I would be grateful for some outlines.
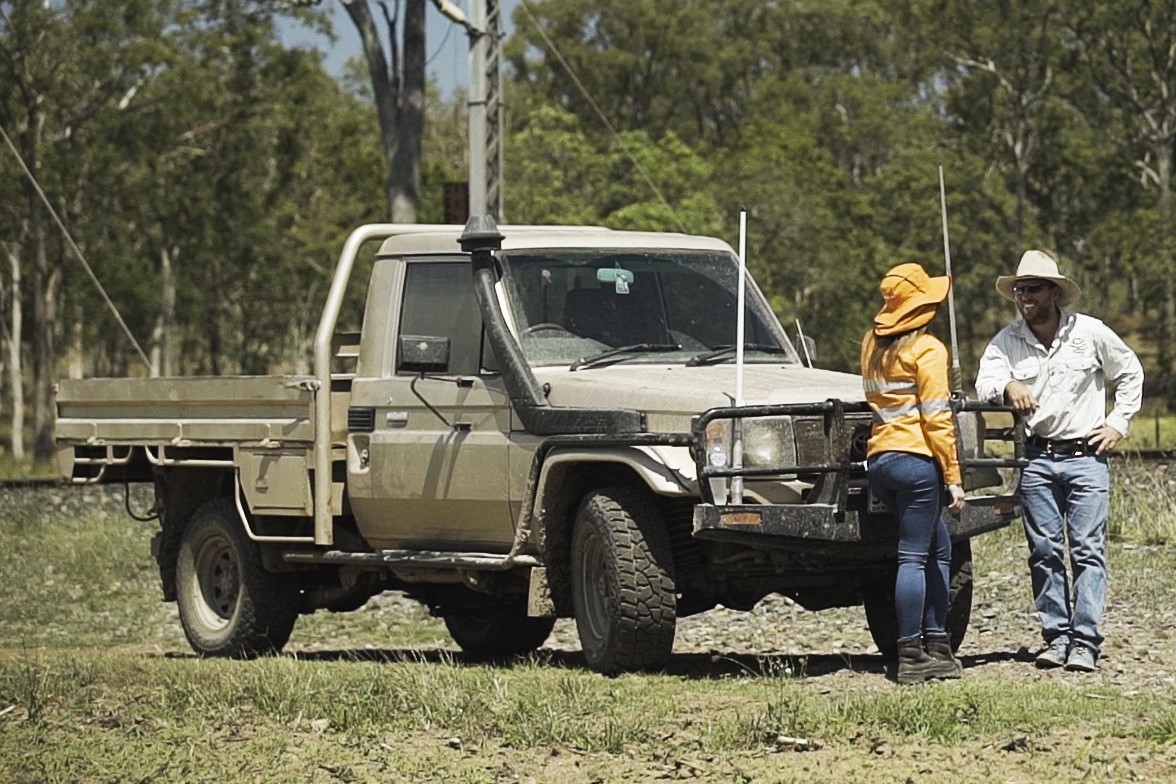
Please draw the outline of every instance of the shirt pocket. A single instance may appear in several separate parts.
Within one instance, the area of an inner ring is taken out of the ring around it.
[[[1011,372],[1013,379],[1024,383],[1031,387],[1041,373],[1041,361],[1036,357],[1026,357],[1013,364],[1011,368]]]
[[[1057,384],[1068,390],[1078,390],[1097,370],[1098,364],[1095,357],[1088,355],[1069,355],[1061,358],[1057,364],[1058,372]]]

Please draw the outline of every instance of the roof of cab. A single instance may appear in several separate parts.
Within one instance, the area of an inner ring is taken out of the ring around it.
[[[722,240],[710,237],[668,232],[620,231],[595,226],[538,226],[505,224],[497,227],[503,238],[503,250],[562,248],[640,249],[682,249],[709,250],[733,252],[729,244]],[[450,254],[460,251],[458,240],[465,228],[461,226],[423,225],[419,229],[407,230],[388,237],[381,245],[378,255],[391,256],[426,254]]]

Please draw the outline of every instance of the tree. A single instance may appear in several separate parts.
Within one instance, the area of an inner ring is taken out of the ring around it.
[[[1176,11],[1176,0],[1137,0],[1112,4],[1085,0],[1069,18],[1069,40],[1087,76],[1086,89],[1075,94],[1080,105],[1099,116],[1109,113],[1121,123],[1142,187],[1155,190],[1160,235],[1144,286],[1157,292],[1159,388],[1171,406],[1176,406],[1176,368],[1171,344],[1176,320],[1176,289],[1171,278],[1176,256],[1176,234],[1172,229],[1172,179],[1173,155],[1176,144],[1176,27],[1172,24]]]
[[[766,4],[731,0],[678,0],[670,13],[663,4],[622,0],[549,0],[522,5],[514,14],[516,33],[505,49],[518,83],[528,85],[550,103],[578,116],[592,128],[601,128],[596,108],[619,130],[642,130],[655,140],[671,130],[690,145],[700,141],[721,144],[731,139],[745,115],[754,77],[771,67],[763,34],[770,10]],[[564,66],[565,61],[577,77],[569,78]]]
[[[992,4],[971,0],[943,4],[931,3],[923,30],[939,43],[944,58],[940,74],[951,86],[947,104],[964,136],[989,148],[992,160],[1009,164],[1016,199],[1013,229],[1017,249],[1024,248],[1030,230],[1030,171],[1049,138],[1043,137],[1051,114],[1061,105],[1058,80],[1063,49],[1058,33],[1064,9],[1056,0]]]
[[[168,5],[136,0],[129,2],[101,2],[57,5],[32,3],[0,4],[0,82],[12,90],[11,96],[0,102],[0,122],[13,130],[20,155],[35,176],[46,179],[59,212],[68,212],[80,177],[86,177],[85,167],[64,153],[70,141],[139,86],[152,66],[153,42],[164,35],[162,14]],[[24,181],[25,239],[20,264],[31,262],[34,456],[47,459],[52,453],[52,385],[56,379],[55,330],[65,257],[49,248],[47,213],[32,181]]]
[[[411,223],[416,221],[420,198],[421,137],[423,132],[425,95],[425,0],[404,0],[403,43],[399,40],[397,14],[389,13],[387,3],[380,3],[390,49],[386,56],[368,0],[340,0],[360,35],[369,73],[387,168],[386,190],[389,207],[389,218],[392,222]]]

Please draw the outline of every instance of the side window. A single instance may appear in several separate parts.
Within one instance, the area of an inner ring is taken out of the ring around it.
[[[450,341],[449,373],[474,376],[480,372],[482,341],[482,323],[473,288],[470,268],[467,263],[445,262],[414,262],[407,266],[399,334],[448,337]]]

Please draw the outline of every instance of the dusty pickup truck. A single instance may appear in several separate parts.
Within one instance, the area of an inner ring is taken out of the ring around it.
[[[301,613],[354,610],[385,589],[403,591],[442,618],[458,647],[475,658],[529,653],[543,644],[558,617],[574,617],[587,666],[604,673],[664,667],[671,655],[677,619],[718,606],[746,610],[776,592],[811,610],[864,604],[873,639],[884,653],[894,649],[895,519],[867,493],[863,450],[871,421],[858,376],[817,369],[802,360],[754,282],[745,276],[741,309],[739,259],[727,243],[707,237],[588,228],[503,226],[475,218],[467,226],[371,225],[353,231],[341,254],[316,334],[313,375],[64,380],[56,390],[56,437],[62,478],[73,483],[152,482],[159,529],[152,542],[166,600],[176,601],[187,640],[201,655],[247,657],[282,649]],[[955,545],[951,634],[957,646],[968,628],[972,580],[969,538],[1005,526],[1020,513],[1012,488],[1023,460],[1018,427],[988,427],[985,406],[961,402],[957,414],[970,498],[963,515],[949,519]],[[345,293],[360,249],[379,240],[359,334],[335,333]]]

